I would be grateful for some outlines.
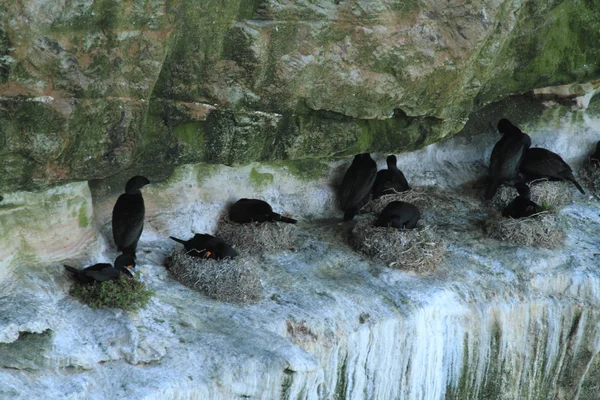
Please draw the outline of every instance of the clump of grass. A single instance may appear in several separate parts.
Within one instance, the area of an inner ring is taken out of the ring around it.
[[[145,284],[136,279],[126,277],[122,274],[119,279],[86,285],[75,283],[70,289],[69,294],[74,297],[93,308],[103,308],[107,307],[114,308],[119,308],[128,311],[134,311],[146,306],[151,298],[155,293],[151,290],[147,289]]]
[[[533,181],[529,184],[531,192],[531,200],[540,205],[546,210],[559,208],[572,203],[573,197],[573,190],[577,190],[571,183],[563,181],[549,181],[544,179]],[[496,209],[502,209],[512,201],[518,194],[517,190],[512,186],[506,185],[501,185],[492,200],[492,207]]]
[[[579,172],[579,176],[583,184],[593,192],[597,197],[600,196],[600,166],[594,164],[590,164],[582,168]]]
[[[170,274],[179,282],[216,300],[242,304],[257,301],[262,297],[262,283],[254,265],[247,259],[242,258],[219,260],[206,259],[190,256],[182,249],[175,249],[171,255],[167,258],[165,264]]]
[[[486,233],[493,238],[523,246],[548,248],[553,249],[563,244],[564,240],[564,232],[557,224],[556,216],[543,212],[527,218],[516,219],[499,217],[489,220],[486,226]]]
[[[297,244],[298,240],[297,227],[293,224],[277,222],[253,223],[241,224],[230,221],[227,217],[223,217],[219,222],[218,230],[215,235],[219,236],[241,253],[259,254],[265,252],[279,251],[292,248]]]
[[[400,230],[395,228],[379,227],[374,226],[375,217],[368,217],[360,220],[352,230],[352,244],[358,250],[376,259],[382,260],[392,268],[414,271],[420,273],[430,273],[443,261],[445,252],[445,243],[434,232],[431,228],[423,226],[420,222],[417,228],[409,230]]]

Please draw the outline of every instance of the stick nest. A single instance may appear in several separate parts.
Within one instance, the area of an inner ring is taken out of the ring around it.
[[[579,175],[583,184],[591,190],[596,196],[600,196],[600,166],[589,164],[583,168],[579,171]]]
[[[531,200],[539,205],[545,210],[562,207],[571,203],[573,199],[573,190],[578,190],[570,182],[562,181],[549,181],[544,179],[533,181],[529,184],[531,191]],[[502,185],[498,189],[492,200],[492,206],[496,209],[502,209],[510,203],[518,194],[517,190],[512,186]]]
[[[551,249],[557,248],[564,243],[564,231],[559,227],[555,216],[544,212],[527,218],[517,219],[498,217],[488,221],[486,231],[489,236],[496,239],[513,243],[522,246],[539,247]]]
[[[360,220],[352,230],[352,241],[355,248],[369,256],[383,261],[393,268],[414,271],[418,273],[430,273],[444,260],[445,248],[444,242],[435,234],[431,228],[423,227],[420,222],[416,229],[406,230],[400,230],[395,228],[377,227],[373,225],[375,218],[369,217]]]
[[[401,201],[410,203],[416,206],[420,209],[430,209],[432,210],[441,209],[450,211],[456,209],[455,198],[450,195],[432,188],[414,188],[408,191],[391,193],[383,195],[376,199],[372,199],[364,208],[364,210],[372,213],[379,214],[390,202],[397,201]]]
[[[151,290],[147,289],[145,284],[134,278],[127,277],[122,274],[119,279],[83,285],[76,282],[70,289],[69,294],[77,299],[93,308],[103,308],[107,307],[114,308],[119,308],[128,311],[134,311],[146,306],[151,298],[155,293]]]
[[[226,216],[220,220],[216,235],[222,238],[242,254],[245,253],[257,254],[265,252],[279,251],[292,248],[297,245],[298,239],[298,232],[297,227],[293,224],[278,222],[252,223],[241,224],[230,221]]]
[[[256,270],[256,266],[247,259],[237,258],[233,260],[215,260],[189,256],[182,248],[178,248],[166,259],[165,264],[171,276],[181,283],[204,294],[209,297],[221,301],[243,304],[255,302],[262,297],[262,285],[259,275]]]

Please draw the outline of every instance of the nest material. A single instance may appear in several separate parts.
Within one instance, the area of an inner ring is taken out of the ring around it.
[[[488,221],[486,231],[489,236],[496,239],[513,243],[522,246],[539,247],[553,249],[563,244],[564,240],[564,231],[559,227],[555,216],[544,212],[527,218],[517,219],[498,217]]]
[[[396,201],[401,201],[413,204],[420,209],[446,209],[450,210],[455,208],[455,199],[450,196],[432,188],[415,188],[404,192],[395,192],[383,195],[376,199],[372,199],[364,208],[365,211],[372,212],[378,214],[391,202]]]
[[[242,304],[256,301],[262,297],[262,283],[254,265],[247,259],[237,258],[233,260],[215,260],[189,256],[182,248],[174,250],[165,262],[170,274],[181,283],[206,295],[216,300]]]
[[[444,260],[445,246],[442,240],[436,236],[432,229],[418,224],[416,229],[406,230],[400,230],[395,228],[377,227],[373,225],[375,218],[363,218],[358,222],[352,231],[353,244],[356,249],[372,257],[383,261],[393,268],[414,271],[420,273],[427,273],[433,271]]]
[[[219,236],[234,247],[238,252],[243,253],[259,254],[265,252],[279,251],[292,248],[297,244],[298,238],[297,227],[293,224],[278,222],[252,223],[241,224],[233,222],[226,217],[221,219],[216,236]]]
[[[75,283],[70,289],[69,294],[77,299],[93,308],[103,308],[107,307],[114,308],[120,308],[127,311],[133,311],[145,307],[154,293],[152,290],[147,289],[145,284],[134,278],[127,277],[122,274],[119,279],[102,282],[98,282],[91,284],[83,284]]]
[[[600,166],[595,165],[593,164],[589,164],[583,168],[579,171],[579,175],[583,184],[591,190],[596,196],[600,196]]]
[[[531,192],[531,200],[539,205],[544,209],[559,208],[572,203],[574,186],[570,182],[562,181],[549,181],[544,179],[533,181],[529,184]],[[502,185],[498,189],[492,200],[492,206],[496,209],[502,209],[508,205],[518,194],[517,190],[512,186]]]

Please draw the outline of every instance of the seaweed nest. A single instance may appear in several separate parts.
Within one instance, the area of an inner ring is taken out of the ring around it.
[[[218,230],[215,235],[219,236],[241,253],[251,253],[256,254],[264,252],[278,251],[292,248],[297,244],[298,238],[297,227],[293,224],[278,222],[252,223],[241,224],[230,221],[226,216],[219,221]]]
[[[151,298],[155,293],[151,290],[147,289],[145,284],[139,280],[121,275],[119,279],[85,285],[76,283],[70,289],[69,294],[77,299],[93,308],[106,308],[104,307],[119,308],[128,311],[134,311],[146,306]]]
[[[564,240],[564,231],[558,226],[556,216],[543,212],[527,218],[516,219],[500,217],[489,220],[486,229],[487,234],[493,238],[523,246],[538,247],[553,249],[563,244]]]
[[[532,181],[529,185],[531,192],[531,200],[539,205],[545,210],[549,210],[555,208],[559,208],[572,203],[573,197],[573,190],[577,190],[572,183],[564,181],[549,181],[544,179]],[[508,205],[518,194],[517,190],[512,186],[502,185],[498,189],[492,200],[492,207],[496,209],[502,209]]]
[[[262,283],[254,265],[247,260],[237,258],[233,260],[228,259],[222,260],[204,259],[187,255],[184,249],[179,248],[174,250],[172,254],[166,259],[165,264],[170,274],[179,282],[216,300],[242,304],[255,302],[262,297]]]
[[[591,190],[596,196],[600,196],[600,166],[589,164],[583,168],[579,171],[579,175],[583,184]]]
[[[376,199],[373,199],[365,205],[364,210],[378,214],[391,202],[396,201],[401,201],[410,203],[416,206],[420,209],[442,209],[453,210],[457,207],[455,203],[456,198],[448,194],[434,189],[426,188],[415,188],[404,192],[395,192],[383,195]]]
[[[377,227],[373,225],[375,218],[369,217],[360,220],[352,230],[352,242],[356,249],[374,258],[382,260],[392,268],[414,271],[418,273],[425,273],[432,272],[444,260],[445,248],[444,242],[431,229],[420,224],[415,229],[407,230],[400,230],[395,228]]]

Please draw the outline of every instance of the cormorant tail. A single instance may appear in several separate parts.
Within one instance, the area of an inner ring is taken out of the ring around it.
[[[585,192],[578,182],[573,178],[568,180],[573,183],[582,194],[585,194]]]
[[[497,190],[500,185],[500,182],[496,181],[492,181],[488,186],[485,193],[485,200],[489,200],[493,198],[496,193]]]
[[[357,212],[357,210],[355,209],[349,209],[345,211],[344,216],[344,220],[348,221],[353,220]]]
[[[169,238],[177,242],[185,245],[186,243],[186,241],[170,236],[169,237]]]
[[[296,224],[298,222],[295,219],[283,216],[277,213],[272,213],[272,215],[271,216],[273,221],[280,221],[280,222]]]

